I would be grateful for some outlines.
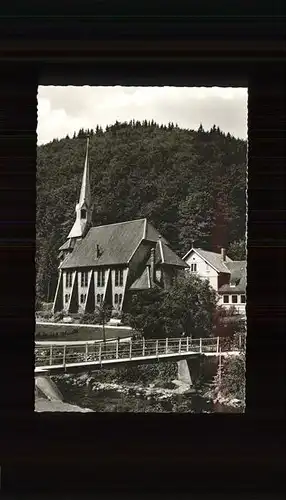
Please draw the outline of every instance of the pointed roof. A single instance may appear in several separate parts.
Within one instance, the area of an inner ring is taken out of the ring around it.
[[[157,231],[145,218],[136,220],[100,226],[91,228],[83,239],[75,248],[73,252],[64,262],[60,268],[92,267],[92,266],[128,264],[140,243],[146,241],[156,243],[161,235]],[[162,242],[166,241],[162,236]]]
[[[227,266],[227,262],[228,263],[233,261],[227,256],[225,261],[223,261],[220,253],[204,250],[200,248],[196,248],[192,247],[183,258],[184,262],[190,254],[192,252],[194,252],[209,264],[218,272],[230,274],[230,270]]]
[[[155,252],[155,264],[159,264],[160,263],[168,265],[177,266],[175,267],[187,268],[188,266],[173,250],[162,241],[162,237],[161,239],[160,237],[156,245]],[[147,262],[147,266],[151,264],[151,257],[150,257]]]
[[[89,136],[87,139],[86,154],[83,174],[81,188],[79,200],[79,204],[81,207],[84,203],[88,206],[92,205],[91,204],[91,194],[90,183],[89,162],[88,156],[89,150]]]
[[[89,138],[87,138],[86,154],[85,161],[84,170],[82,180],[81,189],[79,199],[79,201],[76,206],[76,219],[68,235],[68,238],[78,238],[83,237],[87,222],[86,219],[82,219],[80,215],[80,208],[85,207],[88,209],[92,208],[91,195],[90,183],[89,166],[88,154],[89,142]]]

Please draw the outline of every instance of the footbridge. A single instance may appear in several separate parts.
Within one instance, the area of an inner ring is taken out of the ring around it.
[[[215,337],[195,339],[188,337],[157,339],[145,339],[135,340],[130,338],[107,341],[35,341],[35,375],[46,374],[54,375],[65,372],[79,372],[96,370],[102,367],[112,367],[132,363],[137,364],[160,361],[178,361],[201,356],[225,356],[238,355],[245,347],[245,335],[239,335],[232,338]]]

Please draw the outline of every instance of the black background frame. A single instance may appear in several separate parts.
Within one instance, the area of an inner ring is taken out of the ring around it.
[[[134,4],[100,2],[91,8],[83,1],[75,6],[61,1],[54,8],[44,3],[25,6],[25,12],[38,17],[21,17],[12,13],[16,5],[3,7],[0,25],[0,319],[1,345],[1,429],[0,464],[2,468],[2,489],[12,491],[53,492],[53,498],[58,491],[108,493],[165,492],[177,497],[180,492],[240,493],[271,492],[271,498],[281,490],[284,467],[284,417],[285,277],[285,202],[285,33],[282,4],[272,1],[270,5],[216,5],[216,10],[203,2],[188,11],[184,5],[167,6],[160,2],[140,8]],[[223,414],[204,415],[184,414],[34,414],[34,353],[36,167],[37,85],[127,85],[236,86],[248,87],[248,278],[247,299],[248,330],[247,349],[247,408],[245,415]]]

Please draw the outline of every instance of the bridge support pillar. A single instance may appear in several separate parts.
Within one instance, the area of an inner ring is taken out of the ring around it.
[[[178,375],[177,376],[179,381],[190,386],[193,386],[196,382],[200,375],[201,361],[199,357],[192,359],[184,359],[177,362],[178,370]]]
[[[179,381],[190,386],[194,385],[193,384],[190,369],[188,363],[186,359],[185,359],[177,362],[178,370],[177,375],[178,381]]]
[[[35,377],[35,392],[36,396],[44,395],[46,398],[52,401],[63,401],[63,397],[61,393],[54,382],[51,379],[48,375],[39,375]]]

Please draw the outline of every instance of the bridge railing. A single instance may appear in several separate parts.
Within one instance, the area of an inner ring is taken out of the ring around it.
[[[35,363],[37,367],[44,366],[64,366],[68,364],[90,362],[99,362],[118,359],[127,360],[139,358],[158,357],[166,355],[189,353],[208,353],[213,352],[218,354],[220,351],[233,350],[239,350],[244,348],[244,341],[239,337],[230,339],[226,339],[218,337],[214,338],[208,338],[194,339],[190,337],[183,337],[179,338],[153,339],[131,340],[128,342],[103,342],[76,344],[72,344],[58,345],[54,343],[36,342],[35,355]]]

